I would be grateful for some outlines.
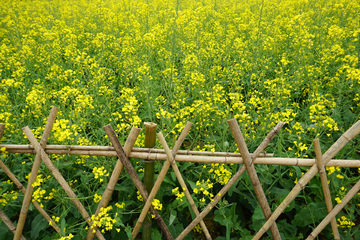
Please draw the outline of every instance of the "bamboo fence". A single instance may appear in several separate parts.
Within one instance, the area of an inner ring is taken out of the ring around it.
[[[274,158],[273,154],[264,152],[265,148],[280,130],[285,123],[280,121],[258,147],[254,153],[250,154],[236,119],[230,119],[228,123],[240,152],[240,153],[192,151],[179,149],[189,131],[192,124],[188,122],[171,151],[161,133],[157,134],[163,149],[145,148],[132,148],[141,129],[133,127],[123,149],[111,125],[106,125],[104,129],[113,146],[84,146],[62,145],[47,145],[47,140],[56,117],[57,108],[53,107],[40,142],[37,141],[29,128],[24,126],[23,130],[30,143],[29,145],[22,145],[0,144],[0,148],[5,147],[7,153],[25,153],[36,154],[30,178],[26,189],[0,159],[0,166],[8,176],[25,195],[22,205],[17,226],[14,225],[4,212],[0,210],[0,217],[14,234],[14,239],[24,239],[22,233],[32,193],[32,183],[35,181],[40,162],[44,162],[89,225],[89,229],[86,239],[91,240],[96,235],[98,239],[105,239],[101,233],[90,219],[89,215],[68,184],[47,155],[54,154],[104,156],[118,158],[102,198],[98,205],[95,216],[99,214],[101,208],[106,207],[109,201],[124,167],[145,201],[145,205],[132,232],[134,240],[149,210],[155,215],[155,219],[166,239],[174,239],[159,213],[153,207],[152,202],[170,166],[172,167],[189,203],[190,208],[195,214],[195,218],[176,239],[183,239],[199,222],[205,234],[206,239],[212,239],[203,219],[237,181],[244,172],[248,172],[260,206],[267,221],[253,239],[259,239],[269,228],[273,239],[281,239],[275,221],[288,205],[314,176],[319,173],[329,214],[324,219],[306,239],[314,239],[327,224],[331,223],[334,239],[340,239],[335,217],[360,189],[360,181],[358,181],[342,200],[333,209],[324,167],[335,166],[360,168],[360,160],[338,160],[332,159],[340,150],[360,132],[360,120],[347,131],[322,155],[319,140],[314,140],[314,147],[317,159],[287,158]],[[196,207],[189,190],[175,162],[190,162],[206,164],[214,163],[227,164],[243,164],[229,181],[215,196],[206,208],[200,213]],[[312,166],[298,182],[290,193],[272,214],[256,172],[254,164],[305,166]],[[162,169],[154,185],[151,190],[147,190],[137,175],[129,159],[134,158],[165,161]],[[33,204],[50,224],[56,232],[60,233],[60,229],[39,204],[34,200]],[[0,124],[0,141],[6,125]]]

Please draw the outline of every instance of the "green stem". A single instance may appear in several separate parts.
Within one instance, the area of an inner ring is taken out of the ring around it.
[[[154,184],[154,161],[148,160],[146,160],[145,165],[143,182],[148,193],[150,193],[152,188]],[[156,142],[156,129],[157,125],[154,123],[148,122],[144,122],[145,128],[145,148],[152,148],[155,146]],[[152,224],[151,217],[147,217],[144,219],[143,226],[143,230],[142,239],[145,240],[151,240],[151,230]]]

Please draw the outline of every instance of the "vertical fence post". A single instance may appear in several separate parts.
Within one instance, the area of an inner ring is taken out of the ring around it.
[[[143,182],[148,193],[150,193],[152,188],[154,184],[154,161],[152,160],[146,159],[145,161],[144,174]],[[154,123],[148,122],[144,122],[145,128],[145,148],[152,148],[155,146],[156,142],[156,129],[157,125]],[[142,239],[145,240],[151,240],[151,231],[152,223],[151,218],[147,217],[144,219],[143,228],[143,232]]]

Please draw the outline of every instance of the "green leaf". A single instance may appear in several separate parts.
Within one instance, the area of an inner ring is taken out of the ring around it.
[[[197,188],[196,183],[192,181],[188,180],[186,181],[189,183],[191,188],[193,189]]]
[[[215,214],[215,216],[213,220],[221,224],[222,225],[223,225],[225,218],[221,213],[219,210],[215,210],[214,216]]]
[[[176,175],[175,172],[170,172],[171,177],[174,182],[175,182],[177,178],[176,179]]]
[[[309,225],[309,223],[316,222],[324,218],[327,214],[327,209],[325,203],[313,202],[309,204],[304,208],[297,212],[295,216],[293,221],[291,222],[293,225],[303,227]]]
[[[173,210],[171,210],[170,213],[169,222],[169,226],[172,225],[173,221],[176,219],[177,215],[177,211]]]
[[[125,231],[127,235],[128,238],[131,239],[132,239],[132,228],[129,226],[128,225],[125,229]]]
[[[11,239],[13,238],[14,234],[9,231],[8,227],[6,227],[6,226],[1,220],[0,223],[0,240],[4,240]]]
[[[173,181],[168,177],[165,176],[163,180],[165,182],[170,184],[174,186],[175,186],[177,185],[173,182],[175,181]]]
[[[118,191],[126,191],[124,192],[128,191],[129,188],[130,187],[123,184],[119,184],[117,183],[115,187],[115,190]]]
[[[64,217],[61,219],[61,226],[60,224],[61,231],[61,235],[64,236],[65,236],[66,221]]]
[[[40,214],[38,214],[33,220],[31,224],[31,234],[30,234],[32,239],[36,239],[39,235],[40,231],[49,227],[49,225],[45,218]]]
[[[261,208],[259,205],[255,208],[254,214],[252,216],[252,223],[253,221],[252,227],[255,231],[259,231],[261,227],[262,227],[265,222],[265,218]]]
[[[158,230],[153,228],[151,234],[151,239],[161,239],[161,235],[159,231]]]

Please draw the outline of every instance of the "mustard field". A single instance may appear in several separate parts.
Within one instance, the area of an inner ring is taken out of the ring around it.
[[[252,153],[279,121],[288,122],[265,150],[277,157],[302,158],[315,158],[313,140],[319,137],[323,153],[349,128],[360,118],[360,2],[356,0],[199,0],[83,0],[73,1],[50,0],[18,1],[1,0],[0,13],[0,122],[6,126],[0,144],[30,144],[21,128],[28,125],[39,141],[53,105],[60,109],[47,144],[72,145],[111,145],[102,126],[111,124],[123,145],[132,126],[143,128],[143,122],[154,122],[172,148],[188,120],[194,124],[181,149],[208,151],[239,152],[226,120],[236,117],[249,149]],[[94,214],[116,162],[117,158],[68,155],[49,155],[95,221],[106,239],[124,239],[129,237],[144,204],[143,200],[126,172],[122,173],[109,205],[102,212],[102,217],[95,219]],[[30,206],[23,233],[26,239],[85,239],[89,227],[46,166],[42,163],[34,186],[33,199],[40,204],[61,228],[60,235],[43,218],[34,207]],[[205,218],[213,239],[251,239],[265,222],[247,172],[236,185]],[[316,175],[276,222],[283,239],[305,239],[327,214],[319,175]],[[200,212],[206,206],[240,167],[232,164],[177,163]],[[173,173],[168,173],[153,204],[158,209],[174,238],[191,222],[193,214],[181,188]],[[309,167],[256,165],[256,171],[273,212]],[[360,178],[360,168],[328,167],[327,171],[333,206],[337,204]],[[16,225],[24,196],[4,172],[0,169],[0,208]],[[336,217],[341,239],[360,239],[360,194],[358,193]],[[0,151],[0,158],[25,187],[36,155],[8,153],[4,146]],[[336,159],[359,159],[360,138],[358,135],[336,155]],[[12,238],[13,234],[0,219],[0,240]],[[185,239],[206,239],[199,224]],[[144,174],[144,160],[131,159],[140,179]],[[330,224],[320,234],[319,239],[333,239]],[[161,232],[157,225],[152,223],[152,239],[161,239]],[[145,131],[142,130],[134,147],[144,147]],[[155,179],[164,162],[156,162]],[[271,234],[265,234],[263,239],[271,239]],[[157,139],[156,148],[163,148]]]

